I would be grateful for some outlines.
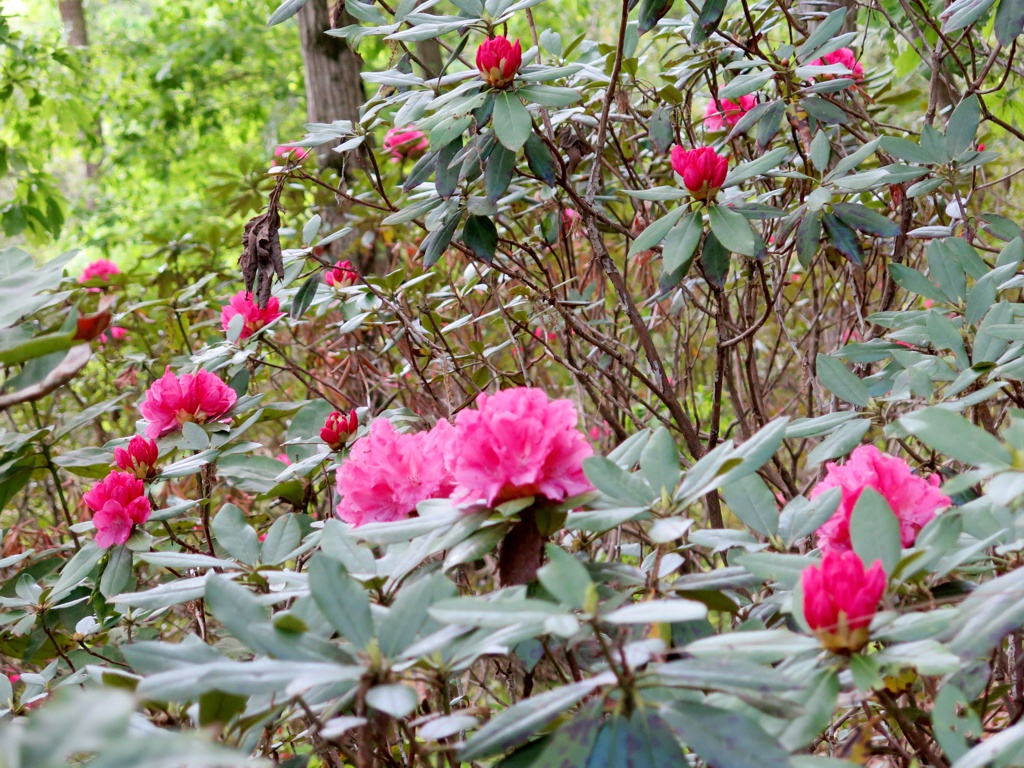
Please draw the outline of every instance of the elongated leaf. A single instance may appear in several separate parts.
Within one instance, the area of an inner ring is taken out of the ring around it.
[[[491,219],[485,216],[472,215],[467,218],[463,233],[464,242],[478,258],[485,262],[489,263],[493,260],[498,240],[498,235],[496,227]]]
[[[852,404],[866,408],[870,403],[870,394],[866,385],[839,361],[832,357],[819,353],[816,359],[817,376],[823,385],[838,397]]]
[[[832,207],[835,214],[848,226],[859,231],[883,237],[894,237],[900,234],[899,226],[875,211],[863,205],[852,203],[835,203]]]
[[[504,91],[496,96],[492,123],[494,131],[499,141],[511,152],[516,153],[523,147],[532,129],[532,123],[529,113],[515,93],[511,91]]]
[[[822,220],[829,242],[852,263],[857,266],[861,266],[863,262],[862,253],[856,233],[835,215],[831,213],[823,213]]]
[[[638,17],[638,33],[642,35],[654,28],[659,20],[665,16],[674,4],[674,0],[641,0],[640,9]]]
[[[487,196],[492,202],[496,202],[506,191],[510,185],[515,166],[516,154],[499,145],[495,145],[488,156],[485,167],[485,187]]]
[[[335,630],[360,648],[365,648],[375,633],[373,617],[370,612],[368,595],[357,581],[351,577],[342,564],[322,555],[312,559],[309,570],[310,591],[316,604]]]
[[[755,242],[754,233],[744,216],[724,206],[718,205],[712,205],[709,209],[709,220],[712,231],[720,244],[731,252],[752,257],[755,253]]]
[[[850,519],[850,536],[854,550],[860,557],[866,567],[870,567],[875,560],[881,560],[887,573],[892,573],[900,559],[901,547],[900,522],[884,497],[872,488],[866,486],[859,496]]]
[[[953,411],[936,407],[929,407],[901,417],[898,423],[908,432],[923,441],[926,445],[947,455],[973,466],[992,466],[1008,469],[1012,463],[1012,457],[1008,449],[995,437]]]
[[[546,184],[550,187],[554,186],[556,179],[556,172],[557,168],[553,157],[548,147],[540,137],[531,131],[525,143],[525,153],[528,165],[531,171]]]

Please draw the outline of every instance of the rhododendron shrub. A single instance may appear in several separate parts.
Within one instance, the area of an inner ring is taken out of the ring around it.
[[[158,78],[96,78],[104,141],[58,148],[52,167],[70,175],[79,156],[99,172],[71,183],[68,208],[39,207],[47,189],[12,127],[35,98],[19,78],[3,123],[3,235],[35,246],[0,245],[0,744],[17,765],[269,765],[342,768],[677,766],[1010,766],[1022,764],[1024,601],[1024,324],[1020,85],[1020,3],[1012,1],[839,6],[649,0],[287,3],[239,27],[221,2],[197,12],[187,0],[161,13],[170,58]],[[330,79],[350,111],[321,118],[303,104],[298,45],[353,71]],[[173,93],[173,124],[200,127],[218,159],[182,189],[165,161],[185,162],[167,121],[148,114]],[[109,185],[145,177],[152,216],[115,224]],[[252,127],[250,89],[263,60],[273,60],[282,98]],[[107,99],[107,80],[163,89],[161,99]],[[216,49],[199,78],[173,52]],[[59,243],[40,240],[39,220],[68,215]],[[110,75],[109,42],[93,35],[89,62]],[[273,35],[296,40],[291,60],[260,43]],[[135,160],[160,126],[161,162]],[[12,72],[41,49],[8,44]],[[210,97],[209,84],[231,83],[230,111]],[[179,46],[183,18],[212,27]],[[56,114],[98,117],[74,101]],[[0,11],[0,39],[21,39]]]

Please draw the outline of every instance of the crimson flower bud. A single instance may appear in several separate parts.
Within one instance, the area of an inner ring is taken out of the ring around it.
[[[476,57],[476,65],[483,79],[492,87],[502,89],[507,88],[513,81],[522,63],[521,45],[518,39],[512,45],[504,36],[497,36],[487,40],[479,46]]]
[[[867,571],[859,557],[854,551],[826,550],[820,567],[813,565],[804,570],[801,576],[804,615],[808,624],[825,649],[834,652],[856,652],[863,648],[870,638],[869,627],[885,589],[887,578],[881,562],[877,560]]]
[[[140,435],[135,435],[129,443],[127,449],[121,447],[115,448],[114,457],[116,465],[122,470],[141,480],[149,479],[156,474],[156,467],[159,455],[157,446],[154,440],[148,439]]]
[[[321,439],[335,451],[340,450],[345,444],[350,436],[356,432],[359,425],[359,421],[356,411],[352,410],[347,416],[337,411],[333,411],[327,418],[324,426],[320,432]]]
[[[728,159],[719,156],[713,148],[702,147],[687,151],[679,146],[674,146],[671,153],[671,164],[676,173],[682,177],[685,186],[694,198],[702,201],[713,200],[724,182],[728,172]]]
[[[355,284],[358,280],[358,273],[353,266],[350,260],[345,260],[336,262],[333,269],[327,271],[324,276],[324,281],[330,286],[338,288],[346,287]]]

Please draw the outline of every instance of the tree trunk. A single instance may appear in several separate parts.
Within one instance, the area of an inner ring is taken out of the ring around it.
[[[356,123],[359,119],[359,109],[365,100],[360,75],[361,59],[342,39],[324,34],[332,26],[327,0],[309,0],[297,15],[305,73],[308,122],[330,123],[336,120],[348,120]],[[330,144],[317,149],[320,167],[336,169],[341,175],[345,166],[345,156],[334,151]],[[357,23],[346,11],[339,13],[339,26]]]
[[[62,19],[65,35],[70,46],[78,48],[85,48],[89,46],[87,29],[83,6],[81,0],[59,0],[59,8]]]
[[[84,50],[89,47],[88,30],[82,0],[59,0],[59,9],[67,42],[70,47]],[[97,176],[99,168],[98,164],[87,159],[90,153],[88,149],[103,146],[102,122],[97,114],[95,129],[95,144],[86,150],[85,175],[87,180],[91,180]],[[93,205],[91,192],[87,192],[86,206],[91,209]]]

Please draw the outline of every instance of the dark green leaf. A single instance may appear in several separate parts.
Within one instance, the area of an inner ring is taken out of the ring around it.
[[[850,118],[841,108],[831,103],[820,97],[810,97],[802,99],[799,103],[800,107],[816,120],[825,124],[846,124]]]
[[[557,169],[555,161],[549,149],[543,140],[532,131],[525,142],[525,153],[528,165],[531,171],[549,187],[553,187],[557,178],[556,173]],[[502,151],[508,152],[503,147]],[[514,154],[512,159],[514,165]]]
[[[865,487],[859,496],[850,518],[850,536],[853,549],[868,568],[877,560],[881,560],[887,574],[892,574],[899,561],[901,552],[901,537],[899,520],[884,497],[871,487]]]
[[[463,232],[463,239],[465,243],[479,259],[488,263],[493,260],[498,240],[497,229],[489,217],[472,215],[467,218]]]
[[[515,152],[510,151],[500,144],[496,144],[491,151],[486,163],[485,178],[485,187],[487,196],[492,202],[496,202],[506,191],[511,181],[515,166],[516,156]]]
[[[316,604],[335,630],[360,648],[365,648],[375,633],[373,617],[370,612],[368,595],[360,583],[350,576],[341,563],[322,555],[312,558],[309,569],[310,592]]]
[[[978,97],[973,93],[961,101],[948,120],[946,131],[946,142],[949,153],[955,158],[974,147],[974,140],[980,121],[981,115]]]
[[[436,161],[435,176],[435,187],[438,194],[442,199],[449,199],[457,187],[461,165],[451,163],[462,148],[463,144],[462,136],[458,136],[438,152]]]
[[[447,216],[441,228],[433,232],[424,239],[421,245],[421,250],[424,255],[424,268],[428,268],[436,264],[450,244],[456,228],[461,219],[461,211],[454,211]]]
[[[290,317],[295,320],[300,319],[309,307],[315,297],[321,278],[321,272],[318,270],[307,279],[299,289],[292,301],[290,312]]]
[[[1001,0],[997,9],[994,22],[994,30],[998,41],[1004,48],[1008,48],[1016,38],[1024,32],[1024,0]]]
[[[642,35],[654,28],[659,20],[665,16],[673,5],[674,0],[642,0],[638,17],[638,33]]]
[[[821,213],[816,211],[807,211],[797,230],[796,237],[796,246],[798,258],[804,269],[808,269],[814,257],[817,253],[821,237]]]
[[[841,221],[836,215],[829,213],[822,213],[822,221],[829,242],[852,263],[857,266],[861,266],[863,261],[862,254],[858,238],[854,230]]]
[[[845,223],[853,229],[882,237],[895,237],[901,233],[898,225],[866,206],[854,203],[835,203],[832,207],[835,214]]]
[[[851,372],[839,361],[834,358],[824,354],[818,354],[816,361],[816,367],[817,377],[825,387],[838,397],[852,404],[866,408],[870,403],[870,394],[864,382]]]
[[[649,125],[649,136],[652,144],[657,152],[661,154],[666,154],[673,143],[674,138],[671,121],[671,107],[661,106],[653,110]]]
[[[691,44],[698,45],[708,39],[716,30],[723,16],[729,0],[706,0],[702,7],[696,23],[691,34]]]
[[[511,91],[503,91],[496,95],[492,125],[498,139],[510,152],[517,153],[523,147],[532,129],[532,122],[529,113],[515,93]]]
[[[783,768],[790,765],[789,755],[774,738],[764,731],[756,722],[741,714],[710,707],[702,703],[679,701],[662,710],[662,717],[683,741],[711,768],[763,768],[768,765]]]
[[[730,252],[721,245],[714,232],[710,231],[705,234],[700,256],[701,264],[707,277],[715,287],[720,288],[724,287],[728,276],[730,261]]]

